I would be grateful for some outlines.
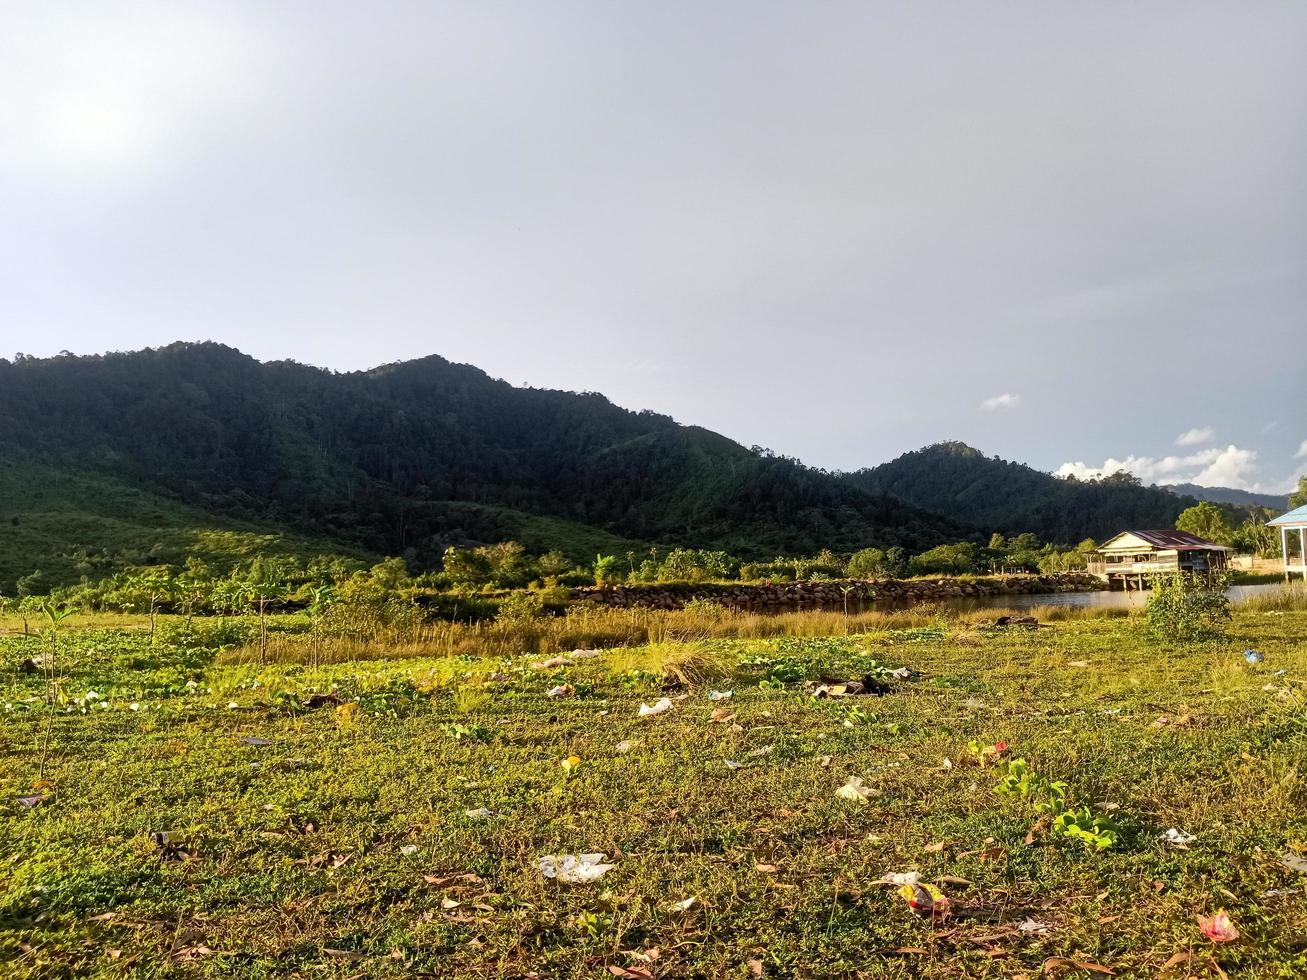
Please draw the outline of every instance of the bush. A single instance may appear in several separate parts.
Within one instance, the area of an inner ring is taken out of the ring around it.
[[[829,551],[825,550],[813,558],[791,558],[779,557],[769,562],[750,562],[739,567],[739,579],[746,581],[801,581],[806,580],[840,578],[844,576],[845,564]]]
[[[853,554],[848,563],[845,570],[845,575],[850,578],[873,578],[885,574],[886,560],[884,552],[877,548],[865,548]]]
[[[1222,575],[1207,578],[1179,573],[1154,576],[1146,610],[1148,628],[1154,635],[1166,640],[1183,641],[1215,638],[1222,635],[1224,623],[1231,619],[1230,604],[1226,592],[1227,581]]]
[[[713,551],[678,548],[671,551],[662,562],[656,573],[658,580],[670,582],[695,582],[730,578],[739,563],[724,551]],[[644,569],[642,564],[641,573]]]
[[[528,592],[514,592],[503,599],[499,606],[497,622],[506,626],[521,626],[529,624],[544,615],[544,598],[540,593]]]
[[[961,574],[975,571],[978,555],[977,547],[968,541],[955,544],[940,545],[912,558],[909,566],[911,571],[918,575],[941,574]]]

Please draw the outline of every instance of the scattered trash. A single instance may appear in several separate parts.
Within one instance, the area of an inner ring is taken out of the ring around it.
[[[1030,935],[1046,935],[1051,931],[1051,927],[1047,924],[1031,918],[1027,918],[1019,923],[1017,928],[1023,933]]]
[[[47,798],[44,794],[20,795],[17,799],[20,805],[29,809],[34,808],[43,804]]]
[[[570,884],[582,884],[594,881],[601,877],[616,865],[609,863],[603,863],[606,855],[602,853],[546,855],[539,858],[537,864],[544,877],[551,878]]]
[[[1167,830],[1158,838],[1171,845],[1181,848],[1185,848],[1196,840],[1196,836],[1179,830],[1173,827]]]
[[[708,721],[711,724],[727,724],[735,718],[735,714],[731,709],[724,707],[719,707],[712,710]]]
[[[1254,665],[1264,662],[1264,656],[1262,652],[1254,649],[1249,649],[1244,651],[1243,656],[1247,663]]]
[[[853,679],[837,679],[823,678],[817,681],[806,681],[803,688],[815,698],[837,698],[866,695],[883,696],[892,690],[891,686],[868,675],[861,680]]]
[[[892,885],[897,887],[901,886],[918,884],[920,881],[920,873],[916,871],[906,871],[904,872],[888,872],[874,883],[879,884]]]
[[[597,658],[601,655],[601,651],[593,649],[578,649],[570,652],[567,656],[572,660]]]
[[[564,770],[566,776],[570,777],[575,774],[582,764],[582,759],[578,756],[573,754],[561,761],[561,765]]]
[[[157,831],[150,834],[151,839],[159,850],[159,859],[165,861],[185,861],[190,859],[190,855],[185,846],[184,835],[177,831]]]
[[[414,844],[408,844],[401,847],[400,850],[401,854],[406,855],[412,855],[418,851],[418,846]]]
[[[548,670],[572,665],[571,662],[567,657],[561,656],[557,656],[546,660],[534,663],[530,666],[536,670]]]
[[[1302,873],[1307,874],[1307,859],[1300,855],[1286,852],[1279,860],[1279,864],[1286,869]]]
[[[262,747],[276,744],[274,740],[260,737],[250,736],[240,737],[239,741],[249,746]]]
[[[859,776],[849,776],[845,784],[835,791],[835,797],[864,805],[870,797],[874,795],[876,791],[871,787],[867,786]]]
[[[657,716],[672,709],[673,705],[672,701],[665,697],[660,699],[651,706],[642,702],[638,712],[639,717]]]
[[[697,900],[694,895],[681,901],[671,903],[668,907],[673,910],[680,911],[686,911],[693,907]]]
[[[720,701],[727,700],[733,697],[733,690],[722,691],[712,690],[707,694],[709,701]]]
[[[760,757],[771,753],[774,749],[774,745],[769,744],[753,749],[746,753],[747,757]]]
[[[726,767],[732,771],[741,769],[745,767],[745,764],[741,762],[733,760],[724,760]]]
[[[909,907],[914,911],[935,917],[942,917],[948,914],[950,901],[943,891],[936,886],[928,883],[915,882],[909,884],[905,884],[898,888],[896,893],[905,900]]]
[[[1034,629],[1040,626],[1039,620],[1033,616],[1019,616],[1003,615],[995,619],[988,627],[997,629],[1018,628]],[[987,624],[977,624],[982,626]]]
[[[492,819],[496,814],[488,808],[483,806],[478,808],[464,810],[464,816],[473,820]]]
[[[946,771],[953,769],[953,764],[951,759],[946,757],[942,760],[941,769]]]
[[[1205,936],[1215,942],[1229,942],[1237,940],[1240,935],[1238,929],[1234,926],[1225,910],[1221,908],[1212,917],[1197,916],[1197,922]]]
[[[575,694],[575,690],[573,686],[569,684],[562,684],[549,689],[546,693],[548,697],[569,697]]]
[[[622,740],[613,747],[618,754],[624,754],[630,751],[633,746],[632,742],[629,740]]]

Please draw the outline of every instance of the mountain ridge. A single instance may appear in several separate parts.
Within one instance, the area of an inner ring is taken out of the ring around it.
[[[1172,527],[1179,513],[1198,500],[1157,487],[1146,487],[1129,474],[1115,474],[1096,480],[1057,477],[1024,464],[991,457],[963,442],[938,443],[902,454],[892,461],[844,475],[862,488],[884,492],[931,513],[948,513],[952,518],[979,529],[1010,533],[1033,532],[1044,540],[1069,543],[1087,538],[1102,539],[1124,528]]]
[[[218,518],[272,524],[373,554],[405,554],[420,566],[432,567],[446,544],[468,538],[460,522],[475,512],[478,536],[495,537],[492,515],[507,512],[561,520],[629,542],[723,548],[747,558],[900,545],[915,551],[969,535],[967,527],[791,460],[752,451],[719,434],[651,412],[631,412],[600,395],[511,386],[470,365],[457,365],[438,355],[351,372],[335,372],[290,361],[262,362],[228,346],[206,342],[100,355],[0,360],[0,452],[8,457],[126,480]]]

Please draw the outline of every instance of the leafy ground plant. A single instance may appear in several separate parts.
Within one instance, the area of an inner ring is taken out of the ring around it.
[[[1226,594],[1227,582],[1223,575],[1206,577],[1180,573],[1154,576],[1146,607],[1146,616],[1149,630],[1161,639],[1173,641],[1189,641],[1220,638],[1231,617],[1230,603]]]

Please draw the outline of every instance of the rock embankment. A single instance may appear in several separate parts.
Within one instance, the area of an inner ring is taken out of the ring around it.
[[[850,610],[865,608],[873,600],[914,603],[956,598],[1098,590],[1104,586],[1097,578],[1083,573],[900,580],[834,580],[768,583],[711,584],[677,583],[582,588],[574,591],[576,601],[614,608],[678,609],[695,599],[713,602],[728,608],[746,611],[782,611],[794,609],[844,609],[846,601]]]

